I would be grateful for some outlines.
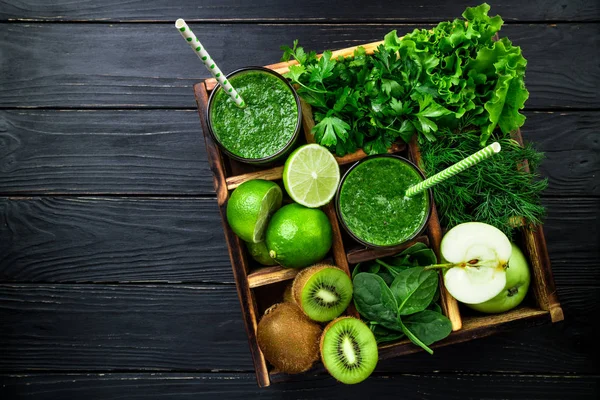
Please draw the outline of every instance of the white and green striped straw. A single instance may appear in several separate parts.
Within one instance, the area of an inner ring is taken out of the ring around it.
[[[498,142],[494,142],[481,150],[473,154],[451,166],[415,185],[410,187],[406,190],[405,195],[409,197],[421,192],[473,166],[497,153],[501,151],[501,146]]]
[[[218,82],[226,93],[230,95],[231,97],[239,107],[245,107],[245,102],[229,82],[196,36],[183,19],[179,19],[175,22],[175,26],[180,32],[183,37],[201,60],[212,75]]]

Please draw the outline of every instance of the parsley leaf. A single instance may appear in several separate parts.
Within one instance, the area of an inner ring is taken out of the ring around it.
[[[348,137],[348,130],[350,129],[350,125],[342,120],[334,116],[327,116],[314,126],[312,133],[314,134],[316,142],[328,147],[337,145],[338,139],[345,141]]]

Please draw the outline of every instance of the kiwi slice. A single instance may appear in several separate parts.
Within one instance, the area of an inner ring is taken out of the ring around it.
[[[319,340],[322,330],[320,326],[307,318],[295,304],[289,303],[278,303],[268,309],[260,321],[257,328],[257,338],[259,346],[267,361],[282,372],[292,374],[304,372],[311,368],[314,363],[319,357]]]
[[[349,276],[343,271],[335,266],[324,264],[318,264],[301,271],[296,277],[293,283],[292,293],[296,302],[301,308],[305,314],[313,320],[320,322],[330,321],[339,316],[348,306],[352,298],[353,288],[352,282]]]
[[[320,347],[322,361],[329,373],[340,382],[347,384],[353,384],[361,382],[367,378],[374,370],[378,361],[378,350],[376,340],[372,332],[367,325],[360,320],[352,317],[340,317],[327,325],[321,338]]]

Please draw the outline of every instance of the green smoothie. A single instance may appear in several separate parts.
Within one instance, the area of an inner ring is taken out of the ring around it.
[[[429,192],[425,191],[410,198],[403,196],[407,188],[423,180],[422,176],[410,164],[396,157],[383,156],[368,159],[356,165],[343,180],[339,193],[338,204],[340,216],[349,231],[361,241],[369,245],[388,247],[400,244],[413,238],[421,229],[427,220],[429,212]]]
[[[286,83],[276,76],[268,72],[257,70],[250,70],[238,73],[228,78],[230,82],[244,100],[247,106],[243,108],[238,107],[232,99],[219,87],[213,96],[209,112],[212,131],[218,142],[232,154],[245,159],[261,159],[273,156],[284,149],[289,145],[296,132],[298,121],[298,107],[294,93]]]

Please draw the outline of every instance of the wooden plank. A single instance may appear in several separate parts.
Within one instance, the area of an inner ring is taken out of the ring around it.
[[[0,110],[0,194],[19,195],[63,193],[82,194],[171,194],[202,195],[214,193],[211,173],[208,166],[202,133],[197,114],[194,110],[91,110],[85,111],[63,110]],[[600,171],[600,142],[597,134],[600,130],[600,112],[526,112],[527,120],[523,132],[526,140],[534,141],[537,148],[546,153],[546,159],[541,168],[541,172],[551,183],[545,194],[553,196],[600,196],[600,186],[594,182]]]
[[[0,25],[0,51],[12,61],[0,64],[0,107],[115,107],[128,108],[161,107],[195,108],[191,85],[209,75],[179,37],[171,24],[131,24],[119,25],[97,24],[35,24],[12,23]],[[501,32],[521,47],[528,60],[527,83],[531,95],[526,107],[533,108],[575,107],[582,108],[600,108],[597,83],[600,79],[600,53],[597,39],[597,24],[560,24],[556,25],[508,25]],[[208,27],[192,26],[224,71],[232,71],[243,66],[272,64],[281,58],[281,44],[291,44],[297,37],[306,48],[321,51],[328,48],[337,49],[380,40],[393,28],[401,34],[431,25],[297,25],[292,28],[288,25],[219,24]],[[152,36],[152,47],[161,52],[150,52],[141,44]],[[559,71],[578,71],[576,75]]]
[[[596,272],[591,270],[597,267],[600,256],[600,233],[599,229],[600,223],[600,199],[596,198],[586,199],[548,199],[543,199],[543,203],[547,208],[547,215],[544,226],[544,232],[546,239],[556,286],[563,284],[575,285],[577,284],[584,285],[600,281],[600,271]],[[581,275],[574,273],[573,266],[579,264],[579,260],[587,258],[590,265],[588,272],[593,276],[592,280],[587,280]],[[579,227],[575,228],[572,224],[577,220]],[[573,226],[573,230],[569,226]]]
[[[541,175],[549,178],[549,187],[545,194],[555,196],[559,195],[582,196],[600,196],[600,188],[597,179],[600,172],[600,116],[590,113],[540,112],[525,112],[527,119],[522,131],[525,142],[533,142],[537,149],[545,153],[545,159],[542,163],[540,169]]]
[[[0,193],[10,194],[29,193],[111,193],[130,194],[143,193],[166,194],[173,193],[190,195],[214,193],[210,171],[201,130],[196,112],[168,110],[89,111],[60,110],[56,111],[0,111]]]
[[[263,179],[272,181],[282,179],[283,171],[283,167],[281,166],[271,168],[247,173],[244,174],[231,176],[226,179],[227,185],[227,189],[231,190],[245,182],[254,179]],[[353,163],[367,156],[367,155],[361,148],[357,151],[346,155],[342,157],[334,156],[339,165],[345,165]],[[406,146],[404,143],[393,143],[388,150],[388,153],[396,153],[404,150]]]
[[[68,1],[54,2],[26,2],[15,0],[4,0],[0,9],[0,20],[25,21],[159,21],[171,22],[182,17],[189,21],[201,22],[262,21],[271,21],[279,23],[299,21],[336,22],[391,22],[452,20],[459,17],[466,7],[478,4],[465,0],[455,1],[451,3],[442,3],[430,0],[423,2],[400,1],[390,2],[382,0],[376,0],[369,3],[369,7],[364,7],[364,3],[359,0],[346,0],[343,7],[317,0],[306,0],[301,3],[289,0],[252,4],[230,0],[220,1],[212,0],[200,2],[192,0],[180,0],[176,5],[168,0],[156,0],[149,2],[124,2],[115,0],[107,1],[88,1],[76,4]],[[492,7],[490,15],[500,14],[505,21],[598,21],[600,17],[600,8],[595,1],[571,0],[567,2],[521,2],[514,0],[505,0],[501,2],[488,1]]]
[[[431,190],[429,193],[429,200],[432,204],[429,218],[427,224],[427,234],[429,238],[430,247],[434,252],[438,261],[442,261],[440,250],[441,242],[443,234],[436,206],[434,202]],[[444,279],[439,279],[440,305],[444,313],[448,318],[452,325],[452,330],[456,331],[460,330],[462,326],[462,322],[457,300],[453,297],[442,283]],[[418,144],[417,136],[413,135],[409,145],[409,158],[417,167],[422,168],[421,154]],[[443,272],[439,270],[439,277],[443,278]]]
[[[267,399],[280,399],[284,396],[296,399],[359,398],[366,392],[373,398],[392,398],[402,392],[402,399],[454,399],[475,398],[498,399],[541,399],[545,400],[570,398],[583,399],[595,399],[598,376],[519,375],[514,373],[502,375],[470,374],[376,375],[361,383],[359,391],[355,385],[338,384],[332,377],[321,375],[274,386],[270,389],[261,389],[257,387],[251,374],[216,373],[212,374],[176,373],[119,373],[97,374],[74,373],[64,374],[53,373],[49,374],[6,374],[0,376],[4,385],[0,390],[11,398],[28,399],[83,398],[91,400],[123,397],[128,398],[137,397],[147,399],[242,399],[254,398]]]
[[[122,281],[213,282],[234,283],[216,204],[212,199],[62,198],[46,198],[0,199],[0,247],[0,281],[35,282],[109,282]],[[544,227],[554,274],[557,285],[584,285],[600,281],[600,270],[596,266],[600,255],[598,245],[598,222],[600,218],[600,198],[548,198],[543,200],[548,210],[548,216]]]
[[[49,285],[0,284],[0,352],[0,371],[20,370],[69,371],[81,369],[93,371],[136,370],[162,371],[166,370],[195,371],[221,370],[252,371],[253,367],[235,288],[228,285],[78,285],[71,284]],[[594,364],[594,324],[589,317],[600,311],[600,292],[597,286],[558,288],[567,319],[563,323],[503,333],[488,338],[436,349],[434,355],[414,354],[381,362],[378,371],[400,373],[446,372],[459,371],[482,373],[508,371],[559,373],[588,373]]]
[[[0,329],[1,370],[57,369],[62,370],[83,369],[96,370],[100,369],[153,370],[177,369],[202,370],[220,369],[251,370],[252,366],[238,300],[233,286],[129,285],[0,285],[0,313],[3,323]]]
[[[228,225],[226,214],[229,195],[226,182],[226,175],[224,160],[220,150],[208,131],[208,125],[205,112],[208,108],[208,93],[204,84],[200,83],[194,86],[195,97],[198,105],[198,110],[205,141],[208,162],[213,175],[213,180],[220,214],[233,274],[241,307],[244,324],[252,357],[258,385],[262,387],[269,386],[270,382],[265,359],[258,345],[257,338],[257,327],[260,316],[255,296],[250,287],[247,276],[249,270],[248,261],[244,244]]]
[[[422,235],[424,236],[419,236],[413,240],[403,245],[393,249],[378,249],[363,247],[348,251],[347,258],[349,264],[354,264],[394,255],[412,246],[417,243],[423,243],[430,246],[429,236]]]
[[[256,270],[249,274],[248,275],[248,283],[250,288],[254,288],[271,284],[287,280],[293,280],[300,270],[299,269],[285,268],[278,265],[277,266],[263,267]]]
[[[0,281],[110,282],[119,281],[223,282],[232,283],[233,279],[215,199],[57,198],[16,199],[0,199]]]

